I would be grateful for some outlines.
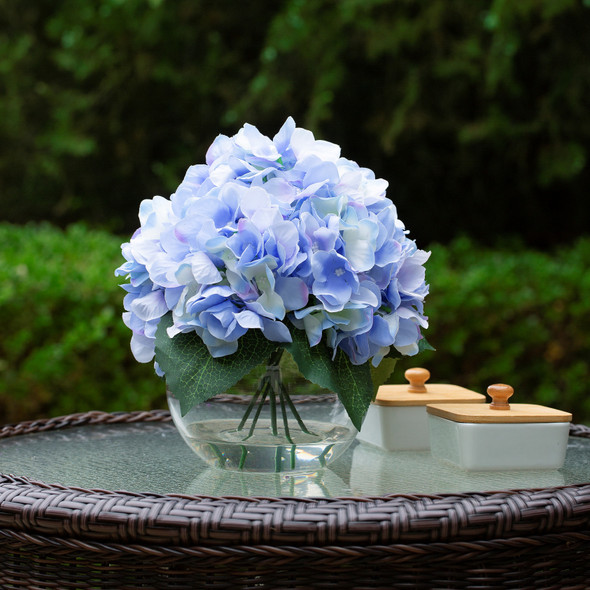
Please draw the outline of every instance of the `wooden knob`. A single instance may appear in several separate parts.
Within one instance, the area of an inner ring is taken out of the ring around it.
[[[430,372],[426,369],[417,367],[406,370],[404,374],[409,383],[408,392],[415,393],[423,393],[427,392],[427,387],[426,389],[425,383],[430,377]]]
[[[510,385],[502,384],[493,384],[488,387],[487,390],[488,395],[493,399],[489,406],[491,409],[500,410],[510,410],[510,405],[507,400],[514,394],[514,389]]]

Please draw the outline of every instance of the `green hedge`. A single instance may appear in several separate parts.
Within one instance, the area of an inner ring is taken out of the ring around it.
[[[0,229],[0,321],[2,337],[0,341],[0,416],[3,422],[96,409],[112,411],[128,409],[145,409],[165,405],[163,385],[148,365],[141,365],[134,361],[129,350],[129,332],[120,319],[123,293],[113,272],[121,260],[119,240],[108,234],[89,230],[80,225],[72,226],[64,233],[47,225],[22,227],[2,225]]]
[[[95,409],[114,411],[165,407],[164,383],[154,375],[151,365],[141,365],[134,360],[129,349],[130,333],[120,320],[123,294],[112,271],[121,262],[119,238],[74,224],[65,233],[48,225],[19,227],[3,223],[0,234],[0,423]],[[429,367],[433,381],[451,382],[482,391],[492,382],[507,382],[515,386],[519,400],[553,405],[573,412],[576,422],[590,422],[590,366],[590,272],[590,238],[584,238],[551,254],[529,251],[514,243],[500,250],[484,249],[468,239],[458,239],[448,246],[431,245],[432,256],[426,267],[431,289],[426,305],[431,324],[427,336],[438,352],[426,352],[420,360],[404,359],[396,370],[393,381],[401,382],[404,368],[417,364]]]

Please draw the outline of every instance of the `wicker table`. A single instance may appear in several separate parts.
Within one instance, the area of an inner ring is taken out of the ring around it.
[[[519,482],[517,474],[475,475],[469,481],[460,470],[438,471],[425,455],[415,454],[411,463],[429,474],[421,479],[436,489],[420,489],[410,470],[399,480],[385,477],[394,467],[401,471],[408,466],[402,459],[357,445],[329,472],[308,477],[228,475],[191,465],[196,459],[174,431],[166,411],[112,414],[95,412],[3,427],[0,431],[0,567],[0,588],[232,589],[377,588],[590,588],[590,484],[575,464],[590,457],[590,428],[572,426],[567,465],[560,472],[530,473]],[[130,434],[139,443],[146,435],[159,441],[165,460],[154,458],[153,452],[128,442]],[[531,482],[526,489],[490,492],[485,485],[508,481],[507,490]],[[185,454],[176,461],[170,461],[171,452]],[[107,454],[106,447],[123,450]],[[119,436],[121,445],[111,444]]]

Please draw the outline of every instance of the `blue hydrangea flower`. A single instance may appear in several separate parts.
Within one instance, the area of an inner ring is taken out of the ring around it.
[[[272,140],[247,123],[234,137],[218,136],[207,151],[205,164],[192,165],[170,199],[158,196],[140,203],[140,227],[122,249],[125,261],[115,273],[126,278],[123,320],[132,331],[131,349],[140,362],[149,362],[154,356],[155,332],[161,318],[172,311],[173,324],[168,331],[169,336],[194,330],[202,339],[213,357],[231,355],[237,348],[239,340],[248,330],[258,330],[272,342],[291,342],[291,328],[305,330],[310,347],[323,340],[331,349],[344,351],[354,364],[377,363],[393,350],[404,355],[416,355],[423,330],[428,324],[422,307],[428,291],[423,267],[430,254],[418,249],[399,218],[395,206],[386,195],[387,181],[375,178],[374,172],[342,157],[338,145],[316,139],[310,131],[298,128],[290,117]]]

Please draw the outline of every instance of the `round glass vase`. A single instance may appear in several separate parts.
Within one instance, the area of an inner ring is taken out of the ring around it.
[[[198,456],[209,465],[228,470],[274,473],[286,472],[303,473],[313,473],[335,461],[351,444],[357,433],[344,407],[334,394],[306,395],[279,395],[261,400],[261,396],[232,394],[217,396],[193,407],[182,417],[180,409],[180,404],[172,392],[167,391],[167,399],[172,418],[183,439]]]

